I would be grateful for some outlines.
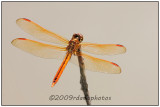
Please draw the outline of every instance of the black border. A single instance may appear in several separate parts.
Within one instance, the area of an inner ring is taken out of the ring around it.
[[[159,1],[1,1],[1,106],[87,106],[85,105],[3,105],[2,102],[2,3],[5,2],[158,2],[158,104],[156,105],[90,105],[93,106],[159,106]]]

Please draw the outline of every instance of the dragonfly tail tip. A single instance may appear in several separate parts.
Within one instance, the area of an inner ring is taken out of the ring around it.
[[[51,87],[53,87],[55,84],[53,82]]]

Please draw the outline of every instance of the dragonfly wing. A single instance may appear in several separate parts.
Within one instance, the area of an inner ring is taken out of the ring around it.
[[[28,19],[22,18],[19,19],[18,18],[16,22],[18,26],[26,32],[38,39],[45,41],[59,44],[64,45],[68,45],[68,43],[69,41],[63,37],[59,35],[45,29],[32,21]]]
[[[14,39],[11,43],[13,43],[11,44],[18,48],[24,51],[32,54],[39,57],[44,58],[52,58],[59,59],[63,59],[64,55],[65,57],[66,52],[66,48],[52,45],[46,44],[31,40],[23,38],[16,38],[18,39]]]
[[[83,61],[84,61],[85,69],[93,71],[100,72],[108,73],[117,74],[121,73],[121,68],[116,64],[112,62],[97,58],[91,56],[86,54],[82,53]],[[74,64],[78,65],[79,66],[78,60],[77,56],[72,55],[72,57],[70,61]]]
[[[82,51],[84,51],[94,54],[104,55],[108,55],[121,54],[126,52],[126,48],[122,45],[116,44],[101,44],[87,43],[81,43]]]

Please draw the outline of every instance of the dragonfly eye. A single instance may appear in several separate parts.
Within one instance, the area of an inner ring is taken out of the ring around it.
[[[76,38],[80,38],[78,34],[74,34],[73,37]]]
[[[75,35],[75,38],[79,38],[79,36],[77,35]]]
[[[78,41],[82,42],[83,41],[83,37],[80,37],[80,40]]]
[[[83,36],[82,35],[78,33],[79,34],[74,34],[73,37],[78,39],[80,42],[83,41]]]

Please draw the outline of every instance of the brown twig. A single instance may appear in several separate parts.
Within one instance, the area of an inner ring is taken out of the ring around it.
[[[78,54],[78,58],[80,70],[81,77],[80,78],[81,90],[83,91],[87,105],[91,105],[90,96],[89,95],[88,86],[85,73],[85,67],[82,56],[81,55],[81,49],[79,48]]]

